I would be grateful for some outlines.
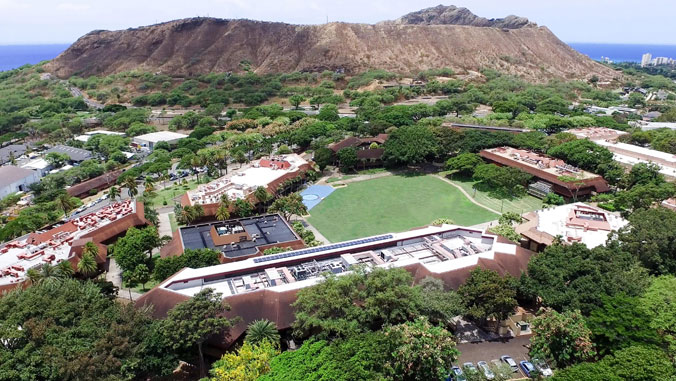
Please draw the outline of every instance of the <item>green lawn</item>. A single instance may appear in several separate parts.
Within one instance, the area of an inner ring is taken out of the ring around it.
[[[310,211],[311,217],[307,220],[328,239],[335,242],[389,232],[399,232],[426,225],[438,218],[451,218],[456,224],[469,226],[497,219],[497,215],[472,203],[456,188],[433,176],[389,176],[380,178],[352,183],[346,187],[338,189]]]
[[[522,197],[514,199],[506,199],[504,200],[490,196],[488,192],[473,189],[473,186],[476,182],[470,179],[461,177],[457,175],[453,175],[453,177],[445,177],[461,187],[478,202],[496,211],[509,212],[514,212],[520,214],[531,211],[542,209],[543,205],[542,200],[539,199],[528,194]]]
[[[175,213],[170,213],[168,216],[169,218],[171,230],[173,232],[177,230],[178,228],[178,222],[177,224]]]
[[[179,185],[174,185],[165,189],[160,190],[156,192],[157,196],[152,199],[152,207],[160,207],[164,206],[164,201],[166,200],[168,206],[173,206],[174,202],[173,199],[183,194],[189,190],[195,189],[198,185],[194,179],[188,181],[187,186]],[[160,186],[163,184],[159,182],[155,185]]]

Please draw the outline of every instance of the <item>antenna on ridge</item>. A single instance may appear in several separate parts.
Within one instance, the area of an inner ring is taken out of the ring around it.
[[[328,19],[328,15],[326,15],[326,23],[328,24],[329,23]]]

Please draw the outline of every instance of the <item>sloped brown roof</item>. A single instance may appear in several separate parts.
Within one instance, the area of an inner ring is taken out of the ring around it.
[[[355,147],[361,144],[361,139],[358,138],[353,136],[350,136],[341,141],[334,143],[329,145],[328,148],[335,152],[337,152],[345,148]]]
[[[230,334],[228,338],[222,337],[212,343],[226,348],[240,337],[245,331],[248,324],[254,320],[266,319],[275,323],[279,329],[290,328],[295,318],[293,306],[298,290],[289,290],[278,292],[271,289],[262,289],[256,291],[229,296],[224,299],[232,309],[224,315],[231,317],[238,317],[242,320],[230,329]],[[471,271],[478,267],[494,270],[503,275],[509,274],[516,277],[527,270],[527,265],[530,258],[534,253],[528,250],[515,245],[516,254],[495,253],[494,259],[479,258],[477,265],[465,267],[439,274],[430,272],[423,264],[418,263],[403,267],[412,274],[417,283],[428,275],[442,280],[448,289],[456,289],[466,281]],[[176,304],[189,298],[174,291],[165,290],[157,286],[137,300],[136,306],[155,305],[154,316],[160,318],[165,317],[167,312]],[[498,243],[514,243],[498,236]]]
[[[94,178],[75,185],[67,189],[67,193],[72,196],[75,197],[86,194],[93,189],[98,189],[102,187],[106,187],[112,185],[116,182],[118,177],[123,173],[123,170],[117,170],[115,171],[109,172],[102,175]]]

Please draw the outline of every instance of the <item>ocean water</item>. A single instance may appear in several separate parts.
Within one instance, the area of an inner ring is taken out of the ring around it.
[[[53,59],[69,47],[69,44],[51,44],[49,45],[0,45],[0,71],[4,71],[14,69],[27,64],[36,64],[42,61]]]
[[[580,43],[567,43],[573,48],[579,52],[586,55],[595,60],[601,60],[601,57],[607,57],[616,62],[640,62],[644,53],[651,53],[653,57],[668,57],[676,59],[676,45],[619,44]]]

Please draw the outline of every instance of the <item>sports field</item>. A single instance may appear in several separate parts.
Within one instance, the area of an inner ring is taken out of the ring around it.
[[[399,232],[426,225],[438,218],[449,218],[459,225],[469,226],[497,219],[499,216],[474,204],[456,188],[435,177],[429,176],[388,176],[371,180],[351,183],[346,187],[337,189],[319,204],[310,211],[311,217],[307,220],[328,239],[333,242],[390,232]]]

